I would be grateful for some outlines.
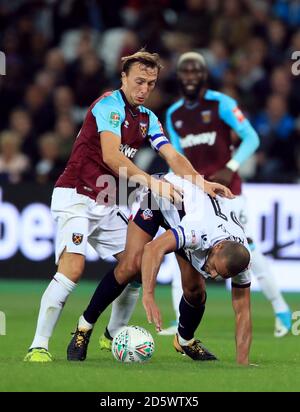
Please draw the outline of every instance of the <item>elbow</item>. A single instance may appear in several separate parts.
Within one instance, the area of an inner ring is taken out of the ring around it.
[[[255,152],[258,148],[260,144],[259,136],[258,135],[254,129],[252,131],[252,144],[253,152]]]
[[[102,155],[103,161],[105,164],[106,165],[111,168],[113,161],[113,159],[111,153],[109,153],[103,152]]]

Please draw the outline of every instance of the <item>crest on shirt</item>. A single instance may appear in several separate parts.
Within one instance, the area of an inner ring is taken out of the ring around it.
[[[211,122],[212,114],[210,110],[204,110],[206,111],[202,111],[201,114],[202,122],[206,124],[210,123]]]
[[[75,245],[80,245],[82,242],[83,238],[83,234],[79,233],[73,233],[72,236],[72,240]]]
[[[120,124],[120,116],[119,112],[113,111],[111,113],[110,111],[109,119],[109,123],[113,126],[111,127],[117,128]]]
[[[141,216],[143,219],[144,220],[151,220],[153,217],[153,213],[151,209],[148,208],[146,209],[142,212]]]
[[[143,137],[144,139],[147,135],[147,130],[148,129],[147,125],[148,127],[147,123],[143,122],[140,122],[140,130]]]

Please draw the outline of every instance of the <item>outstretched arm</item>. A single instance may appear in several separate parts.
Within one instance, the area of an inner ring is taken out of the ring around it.
[[[237,363],[247,365],[249,364],[249,355],[252,337],[252,325],[251,321],[250,300],[250,287],[242,288],[232,287],[232,303],[235,314],[236,328],[236,357]]]
[[[218,183],[210,182],[206,180],[194,169],[192,165],[187,158],[175,150],[171,144],[165,144],[160,148],[159,152],[161,156],[165,159],[167,163],[174,173],[190,181],[199,187],[205,192],[214,197],[218,195],[228,198],[234,198],[234,197],[230,190],[224,186]]]
[[[155,302],[155,296],[154,292],[155,288],[157,275],[164,256],[165,254],[176,250],[177,246],[175,237],[172,231],[168,230],[163,234],[145,245],[142,260],[142,273],[143,295],[143,303],[149,323],[154,322],[157,331],[161,330],[162,323],[160,311]]]

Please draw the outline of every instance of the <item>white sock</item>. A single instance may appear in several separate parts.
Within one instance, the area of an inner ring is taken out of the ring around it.
[[[112,338],[118,329],[124,326],[128,325],[129,321],[131,317],[137,302],[139,295],[140,287],[138,283],[134,283],[126,286],[126,287],[118,298],[113,301],[112,308],[110,319],[107,328],[109,333]]]
[[[83,315],[81,315],[78,322],[78,329],[86,331],[91,330],[93,328],[93,324],[90,323],[86,321]]]
[[[266,258],[259,250],[255,249],[252,253],[252,270],[258,281],[263,292],[267,299],[271,302],[275,314],[276,313],[285,312],[289,310],[289,308],[282,295],[279,289],[278,285],[274,276],[271,272]]]
[[[62,274],[57,272],[48,286],[43,295],[41,301],[36,331],[33,342],[29,348],[42,347],[48,350],[48,343],[68,296],[76,286],[76,284]]]
[[[182,346],[187,346],[192,343],[193,343],[194,339],[193,337],[191,340],[185,340],[185,339],[181,337],[179,333],[177,333],[178,339],[179,344]]]

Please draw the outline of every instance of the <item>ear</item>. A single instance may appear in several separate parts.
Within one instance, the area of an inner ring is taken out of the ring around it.
[[[216,250],[221,250],[224,246],[223,242],[220,242],[216,244],[213,248]]]
[[[127,77],[125,72],[121,72],[121,79],[123,86],[126,81],[126,77]]]

